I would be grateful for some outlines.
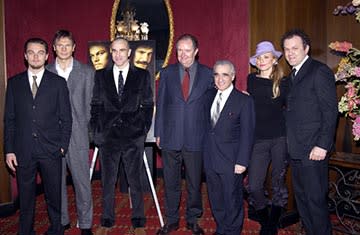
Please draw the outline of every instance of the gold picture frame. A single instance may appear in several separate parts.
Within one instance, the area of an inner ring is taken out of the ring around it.
[[[170,2],[170,0],[163,0],[164,2],[168,17],[169,22],[169,37],[166,54],[163,64],[162,63],[161,68],[163,68],[168,65],[172,51],[173,46],[174,42],[174,30],[173,13]],[[114,0],[114,4],[113,4],[111,17],[110,24],[110,41],[114,40],[116,33],[116,17],[119,9],[120,1],[122,0]],[[156,79],[158,79],[159,75],[159,73],[156,74]]]

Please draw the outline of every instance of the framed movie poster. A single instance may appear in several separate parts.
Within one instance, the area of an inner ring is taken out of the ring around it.
[[[154,105],[155,103],[155,75],[156,67],[155,69],[156,47],[156,42],[153,40],[145,40],[143,41],[129,41],[131,51],[130,60],[131,65],[144,69],[148,70],[151,76],[152,80],[151,84],[154,97]],[[110,45],[110,41],[89,41],[88,44],[88,63],[93,66],[95,70],[98,70],[112,67],[113,64],[111,56]],[[146,142],[155,142],[154,131],[154,122],[155,112],[154,112],[152,124],[147,136]]]

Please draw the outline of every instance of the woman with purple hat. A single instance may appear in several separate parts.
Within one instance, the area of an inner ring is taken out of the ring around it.
[[[289,87],[289,82],[283,75],[283,71],[278,62],[279,58],[283,55],[281,52],[276,50],[271,42],[267,41],[263,41],[257,44],[256,53],[249,60],[250,64],[256,68],[256,72],[248,75],[248,88],[247,90],[254,99],[255,105],[256,119],[255,140],[252,154],[248,170],[249,174],[249,203],[253,206],[256,211],[256,215],[261,225],[260,235],[271,234],[277,234],[278,222],[283,209],[286,205],[288,196],[285,180],[285,176],[287,165],[287,153],[285,131],[285,121],[283,113],[286,103],[286,98]],[[271,182],[272,196],[271,200],[266,197],[265,192],[264,185],[270,162],[272,163]]]

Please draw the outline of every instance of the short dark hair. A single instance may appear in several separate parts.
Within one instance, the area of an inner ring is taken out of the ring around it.
[[[283,50],[284,48],[284,41],[293,37],[296,36],[300,37],[302,39],[303,47],[305,48],[307,46],[311,47],[311,42],[309,36],[301,29],[292,29],[288,31],[281,37],[281,46]]]
[[[62,29],[60,30],[58,30],[55,34],[53,38],[53,42],[52,42],[54,46],[57,43],[55,42],[62,38],[66,38],[70,39],[73,43],[74,44],[75,44],[75,40],[73,35],[70,31]]]
[[[187,39],[191,40],[195,50],[196,49],[197,49],[199,45],[198,42],[197,38],[193,35],[189,34],[184,34],[182,35],[177,39],[176,44],[176,49],[178,45],[178,43],[179,41]]]
[[[24,45],[24,50],[25,54],[27,52],[28,44],[33,43],[35,43],[43,45],[45,48],[46,53],[48,53],[48,45],[46,41],[40,38],[31,38],[27,40]]]

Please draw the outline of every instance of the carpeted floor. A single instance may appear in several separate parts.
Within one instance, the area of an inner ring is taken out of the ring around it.
[[[109,231],[108,235],[124,235],[133,234],[130,221],[130,216],[131,210],[129,207],[129,199],[127,194],[122,194],[117,189],[116,200],[116,225]],[[151,194],[149,193],[144,196],[147,221],[146,230],[148,235],[155,235],[160,225],[155,206]],[[35,226],[35,231],[39,234],[43,234],[46,230],[48,226],[48,218],[43,194],[37,196]],[[214,234],[215,228],[215,224],[211,215],[206,192],[206,183],[203,186],[203,193],[204,213],[199,223],[204,229],[206,235]],[[99,179],[92,182],[94,206],[94,212],[93,231],[95,232],[99,227],[101,212],[101,185]],[[0,235],[16,235],[17,233],[19,212],[17,211],[14,215],[4,218],[0,218]],[[65,231],[65,235],[75,235],[79,234],[79,230],[76,227],[76,218],[74,194],[71,186],[68,186],[69,202],[69,209],[71,221],[71,228]],[[259,225],[255,222],[247,218],[247,206],[245,201],[245,216],[243,235],[258,234],[259,229]],[[192,234],[187,230],[185,228],[184,209],[185,205],[185,190],[183,190],[182,204],[180,210],[182,215],[180,225],[180,229],[171,235],[179,235]],[[157,180],[157,193],[162,211],[163,212],[164,199],[163,184],[162,178]],[[300,224],[295,224],[279,231],[279,235],[292,234],[302,234],[299,232]]]

